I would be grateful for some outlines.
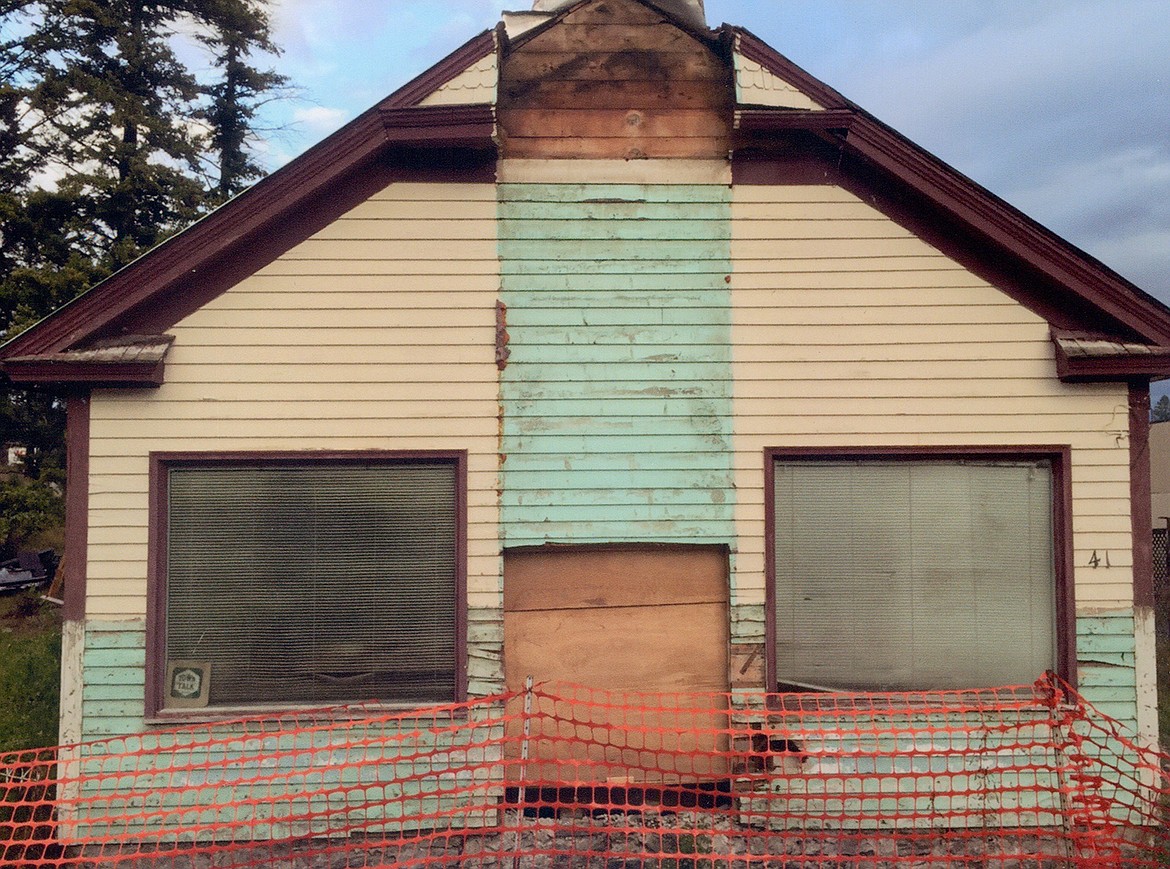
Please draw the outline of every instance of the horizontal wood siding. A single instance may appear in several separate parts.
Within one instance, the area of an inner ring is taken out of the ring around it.
[[[521,42],[505,56],[500,75],[499,126],[502,155],[508,158],[619,158],[726,158],[730,145],[732,78],[731,66],[703,43],[646,6],[628,0],[589,3],[567,13],[558,24]]]
[[[737,560],[735,605],[757,607],[764,596],[764,531],[763,450],[767,447],[1070,444],[1072,456],[1073,538],[1077,606],[1081,615],[1078,649],[1087,694],[1129,723],[1135,721],[1127,390],[1124,384],[1075,385],[1058,382],[1047,323],[849,193],[830,186],[736,187],[732,204],[734,391]],[[1128,660],[1107,672],[1091,657],[1103,642]],[[1094,614],[1128,611],[1129,619]]]
[[[97,391],[92,398],[88,617],[93,625],[146,616],[148,455],[153,451],[468,450],[468,589],[474,639],[468,650],[472,695],[493,694],[501,684],[500,558],[497,536],[497,386],[494,359],[494,310],[499,284],[496,250],[496,198],[494,185],[398,183],[391,186],[172,328],[176,338],[167,362],[167,381],[158,391]],[[142,727],[142,644],[120,627],[116,646],[104,647],[105,628],[87,633],[84,738]]]
[[[731,543],[732,526],[730,364],[728,189],[720,186],[506,184],[500,186],[500,247],[510,355],[501,377],[503,404],[503,539],[506,545],[634,541]]]

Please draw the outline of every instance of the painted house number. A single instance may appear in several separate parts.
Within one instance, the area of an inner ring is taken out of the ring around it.
[[[1102,562],[1106,568],[1110,567],[1108,551],[1105,551],[1103,560],[1095,549],[1088,561],[1088,565],[1094,568],[1101,566]]]

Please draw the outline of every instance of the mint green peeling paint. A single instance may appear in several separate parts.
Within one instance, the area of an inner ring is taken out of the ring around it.
[[[511,184],[499,186],[501,297],[507,307],[510,357],[502,376],[502,544],[637,542],[733,543],[730,293],[726,278],[731,272],[730,189],[712,185]]]

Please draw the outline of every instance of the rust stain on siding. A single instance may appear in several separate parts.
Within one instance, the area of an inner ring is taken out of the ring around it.
[[[495,361],[500,372],[506,369],[510,353],[509,344],[510,338],[507,328],[507,307],[501,300],[496,301],[496,330]]]

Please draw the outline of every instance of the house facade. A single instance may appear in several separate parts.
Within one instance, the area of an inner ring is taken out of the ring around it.
[[[66,744],[178,724],[367,699],[402,708],[494,695],[533,676],[621,690],[924,690],[1028,684],[1051,669],[1149,744],[1157,740],[1148,450],[1149,378],[1170,373],[1170,310],[931,156],[740,28],[707,29],[697,2],[579,0],[510,16],[281,170],[0,349],[7,378],[69,395],[68,541],[61,739]]]

